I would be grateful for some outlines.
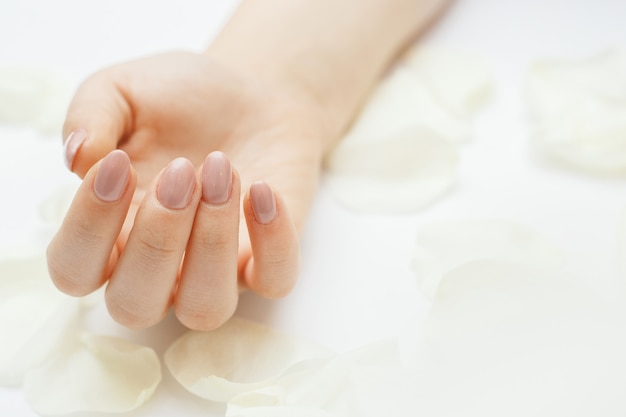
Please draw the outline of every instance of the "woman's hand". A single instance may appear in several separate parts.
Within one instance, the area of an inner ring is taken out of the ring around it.
[[[178,319],[190,328],[208,330],[218,327],[235,312],[240,287],[248,288],[266,297],[286,296],[296,281],[299,260],[298,231],[302,226],[316,188],[324,143],[328,139],[320,109],[294,84],[278,82],[228,68],[206,56],[180,52],[161,55],[113,67],[97,73],[81,85],[70,107],[64,128],[67,167],[85,178],[61,227],[48,247],[48,264],[53,281],[64,292],[78,296],[88,294],[106,283],[106,302],[112,318],[129,327],[142,328],[158,323],[173,304]]]
[[[107,282],[106,301],[112,317],[130,327],[146,327],[158,322],[173,304],[180,321],[195,329],[213,329],[228,319],[236,307],[239,287],[249,288],[265,297],[282,297],[293,287],[298,271],[298,231],[302,226],[316,187],[322,156],[344,132],[376,82],[411,39],[424,30],[445,7],[449,0],[344,0],[340,2],[311,0],[268,0],[261,2],[244,0],[204,55],[173,53],[113,67],[91,77],[79,89],[70,107],[64,130],[68,167],[85,179],[63,224],[48,248],[48,267],[57,286],[67,293],[83,296]]]

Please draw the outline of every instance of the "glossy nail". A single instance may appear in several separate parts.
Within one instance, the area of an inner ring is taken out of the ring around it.
[[[94,192],[99,199],[105,202],[113,202],[119,200],[122,196],[125,190],[129,180],[131,167],[130,160],[126,153],[120,150],[114,150],[107,155],[101,162],[95,177],[93,186]]]
[[[202,180],[203,200],[210,204],[224,204],[230,198],[232,187],[232,168],[230,162],[222,152],[217,151],[209,154],[205,160],[202,171]]]
[[[188,206],[195,188],[195,171],[191,162],[184,158],[177,158],[171,162],[165,169],[162,174],[157,187],[157,198],[164,207],[171,209],[182,209]]]
[[[276,203],[273,192],[269,186],[264,181],[257,181],[250,188],[250,198],[255,217],[259,223],[264,224],[270,223],[276,215]]]
[[[68,169],[72,170],[73,162],[76,155],[78,151],[84,142],[87,138],[87,132],[84,128],[79,128],[74,131],[70,133],[65,143],[64,150],[64,157],[65,163]]]

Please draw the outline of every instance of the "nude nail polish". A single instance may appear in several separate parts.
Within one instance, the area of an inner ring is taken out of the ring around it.
[[[232,168],[230,162],[222,152],[217,151],[209,154],[205,160],[202,171],[202,197],[205,202],[211,204],[223,204],[228,201],[232,190]]]
[[[182,209],[188,206],[195,188],[195,171],[192,163],[188,160],[184,158],[178,158],[169,163],[161,175],[157,189],[157,198],[164,207],[171,209]]]
[[[129,180],[131,167],[130,160],[126,153],[120,150],[114,150],[107,155],[101,162],[95,177],[93,186],[94,192],[99,199],[105,202],[113,202],[119,200],[122,196],[125,190]]]
[[[259,223],[264,224],[270,223],[276,215],[276,201],[272,190],[264,181],[259,181],[252,184],[250,188],[250,198],[255,217]]]
[[[64,157],[65,163],[68,169],[72,170],[73,162],[76,155],[78,151],[87,138],[87,132],[84,128],[79,128],[74,131],[70,133],[64,146]]]

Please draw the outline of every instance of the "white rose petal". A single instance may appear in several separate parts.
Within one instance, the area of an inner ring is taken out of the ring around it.
[[[419,126],[434,132],[447,141],[454,143],[464,142],[470,138],[472,126],[470,119],[453,114],[436,101],[424,79],[420,78],[415,72],[404,66],[398,66],[383,80],[342,142],[352,142],[359,143],[377,141],[386,141],[389,136],[393,136],[399,132]]]
[[[457,148],[452,145],[468,141],[472,134],[472,113],[487,95],[492,84],[490,71],[484,61],[470,54],[434,48],[417,50],[408,54],[381,82],[346,135],[329,155],[325,162],[329,187],[335,198],[346,207],[361,211],[386,212],[406,212],[418,210],[442,196],[454,184],[457,160]]]
[[[57,350],[61,347],[64,341],[75,329],[78,310],[78,301],[59,292],[54,286],[49,278],[45,256],[43,254],[34,256],[0,260],[0,331],[2,335],[2,343],[0,343],[0,385],[20,385],[24,375],[28,370],[40,365]]]
[[[189,391],[207,400],[226,402],[241,393],[272,385],[274,381],[293,365],[304,360],[328,355],[328,351],[318,346],[300,339],[279,333],[267,327],[239,318],[234,317],[217,330],[209,332],[192,331],[187,333],[174,342],[165,353],[165,363],[175,379]]]
[[[309,410],[314,413],[330,413],[320,415],[354,415],[353,388],[365,373],[370,378],[381,373],[387,373],[389,369],[400,369],[400,359],[397,342],[393,339],[380,342],[373,343],[352,351],[334,356],[303,361],[291,367],[269,385],[239,394],[231,399],[228,404],[229,416],[231,411],[246,415],[256,415],[272,408],[279,410]]]
[[[451,188],[456,178],[457,154],[456,148],[433,133],[423,128],[415,127],[388,137],[384,141],[358,144],[349,142],[341,143],[329,157],[326,164],[328,173],[327,183],[335,198],[345,206],[361,211],[404,212],[417,210],[436,200]]]
[[[424,226],[418,230],[413,260],[413,264],[421,291],[427,298],[432,298],[444,274],[468,262],[476,260],[511,260],[539,266],[558,266],[563,262],[564,256],[560,249],[527,226],[504,220],[480,220],[476,219],[439,222]]]
[[[391,339],[366,345],[355,350],[322,360],[301,363],[297,372],[293,368],[276,382],[284,388],[284,402],[288,404],[306,405],[331,411],[350,411],[344,410],[346,398],[342,398],[342,394],[348,392],[355,374],[366,371],[375,372],[392,368],[399,368],[401,364],[397,341]],[[310,371],[304,371],[308,367]]]
[[[467,117],[477,110],[486,100],[490,94],[493,83],[493,77],[491,69],[486,59],[474,53],[439,47],[418,47],[409,52],[404,59],[405,65],[416,73],[419,77],[423,79],[436,100],[453,114],[458,116]]]
[[[0,122],[16,124],[29,124],[45,134],[60,134],[62,126],[71,97],[71,87],[59,77],[51,72],[43,69],[34,68],[2,67],[0,71]]]
[[[545,61],[534,63],[527,75],[525,90],[529,110],[536,122],[535,142],[542,150],[568,164],[596,173],[626,173],[626,54],[619,51],[608,51],[581,61]]]
[[[425,326],[425,345],[420,384],[416,398],[422,415],[547,416],[623,415],[626,411],[623,393],[626,388],[626,361],[623,353],[626,346],[625,323],[578,278],[563,275],[556,270],[539,268],[513,262],[495,261],[476,261],[462,266],[445,275],[438,290]]]
[[[130,411],[145,403],[151,396],[161,380],[160,362],[156,354],[152,349],[119,338],[84,333],[65,349],[41,367],[28,373],[25,379],[24,388],[27,400],[36,412],[47,415],[65,414],[75,412],[95,412],[118,413]]]

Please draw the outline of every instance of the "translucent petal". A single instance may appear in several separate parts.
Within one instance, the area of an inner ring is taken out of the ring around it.
[[[327,160],[327,185],[337,200],[344,205],[358,211],[389,212],[407,212],[419,209],[438,199],[450,189],[456,179],[457,153],[456,148],[433,133],[423,128],[416,127],[387,137],[385,141],[359,144],[347,141],[340,143]]]
[[[118,338],[84,333],[41,367],[30,372],[26,375],[24,387],[26,399],[36,412],[47,415],[64,414],[75,412],[94,412],[117,413],[130,411],[145,403],[151,396],[161,380],[160,360],[152,349]]]
[[[421,413],[434,416],[452,415],[513,416],[541,415],[548,416],[622,415],[626,410],[623,395],[626,384],[626,363],[623,352],[626,347],[624,320],[608,307],[577,277],[562,274],[554,269],[546,269],[513,262],[491,260],[467,263],[445,275],[435,297],[425,328],[425,340],[417,399]]]
[[[423,79],[436,100],[454,115],[466,117],[476,111],[489,97],[493,84],[493,75],[489,63],[484,57],[470,52],[441,47],[420,47],[412,50],[404,58],[405,65]]]
[[[291,367],[269,385],[239,394],[229,401],[228,409],[246,415],[255,415],[271,408],[278,410],[311,410],[311,412],[324,412],[330,415],[354,415],[355,406],[352,396],[354,392],[353,388],[364,374],[371,378],[390,369],[399,369],[400,363],[397,342],[392,339],[366,345],[353,351],[330,357],[313,359],[300,362]]]
[[[454,184],[457,160],[457,149],[449,145],[468,141],[472,133],[471,113],[485,99],[491,86],[491,75],[484,61],[470,54],[437,49],[421,49],[411,53],[383,79],[348,133],[326,159],[327,179],[331,192],[340,203],[354,210],[380,212],[408,212],[418,210],[442,196]]]
[[[402,366],[396,340],[390,339],[366,345],[355,350],[321,360],[316,360],[301,363],[291,369],[278,379],[276,383],[284,388],[284,403],[291,404],[304,405],[352,415],[347,407],[345,395],[353,383],[355,374],[365,371],[375,372],[392,368],[396,369]]]
[[[560,249],[545,238],[527,226],[504,220],[459,220],[434,223],[422,227],[418,230],[413,260],[413,265],[416,272],[419,286],[426,297],[432,298],[444,274],[468,262],[476,260],[512,260],[533,265],[556,267],[562,263],[564,256]]]
[[[280,333],[258,324],[235,317],[216,330],[209,332],[192,331],[187,333],[174,342],[165,353],[165,363],[175,379],[189,391],[203,398],[214,401],[228,401],[238,394],[270,385],[291,366],[304,360],[328,355],[328,351],[312,343]]]
[[[359,143],[377,141],[386,141],[388,137],[393,136],[399,132],[416,127],[421,127],[434,132],[443,139],[453,143],[465,142],[470,138],[472,126],[470,119],[454,114],[437,102],[424,79],[419,76],[416,72],[404,66],[398,66],[383,80],[342,142],[352,142]]]
[[[40,68],[8,67],[0,67],[0,97],[4,98],[0,102],[0,123],[23,124],[31,125],[45,134],[60,134],[66,111],[70,101],[72,91],[68,84],[57,75],[49,71]]]
[[[606,51],[586,60],[576,61],[543,61],[535,63],[530,69],[526,78],[525,93],[529,110],[536,123],[534,139],[539,148],[548,154],[569,165],[593,172],[626,174],[626,54],[619,51]]]
[[[20,385],[24,375],[28,370],[40,365],[57,350],[61,347],[65,339],[75,331],[78,309],[78,301],[59,292],[52,283],[48,275],[44,254],[32,256],[0,260],[0,330],[3,336],[0,345],[0,385]]]

